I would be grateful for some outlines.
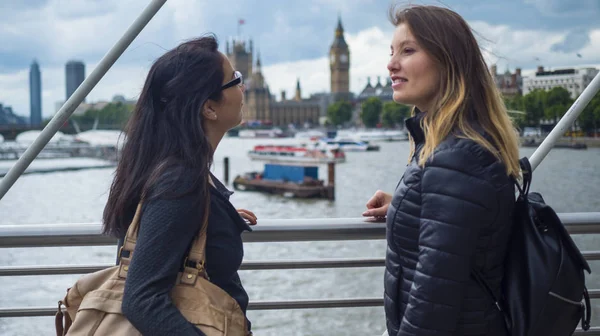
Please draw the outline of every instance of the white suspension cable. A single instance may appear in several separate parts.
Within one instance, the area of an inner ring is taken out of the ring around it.
[[[589,85],[584,90],[550,133],[538,147],[529,160],[534,171],[540,163],[541,163],[548,153],[554,146],[558,139],[568,130],[591,100],[600,89],[600,73],[598,73]]]

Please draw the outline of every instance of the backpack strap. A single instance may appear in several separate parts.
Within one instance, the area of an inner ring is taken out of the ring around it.
[[[471,275],[476,282],[484,289],[492,299],[497,309],[503,315],[507,327],[509,331],[512,329],[512,323],[510,317],[506,311],[503,310],[501,298],[497,297],[479,270],[474,267],[471,271]],[[521,186],[515,178],[511,176],[510,178],[519,191],[519,196],[522,200],[527,201],[527,196],[530,189],[532,178],[532,167],[527,157],[524,157],[519,160],[519,163],[521,170],[523,182]]]
[[[585,314],[582,310],[582,320],[581,318],[582,323],[581,323],[583,331],[587,331],[590,329],[591,311],[591,306],[590,299],[587,288],[584,285],[584,291],[583,296],[584,294],[585,308]]]
[[[519,185],[519,183],[512,178],[520,193],[520,195],[524,200],[529,192],[532,180],[532,167],[527,157],[524,157],[519,160],[519,163],[521,170],[523,180],[523,184],[522,189]]]
[[[512,328],[512,323],[510,318],[507,312],[505,312],[503,308],[501,303],[501,299],[495,295],[493,291],[479,270],[474,267],[471,272],[472,276],[475,280],[487,293],[492,299],[497,309],[502,315],[505,321],[507,329],[510,331]]]

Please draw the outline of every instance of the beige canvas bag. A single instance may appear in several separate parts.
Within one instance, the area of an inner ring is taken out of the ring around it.
[[[140,202],[137,208],[134,218],[127,232],[123,246],[119,252],[120,264],[109,268],[82,276],[67,292],[65,298],[58,303],[58,311],[56,315],[56,326],[57,336],[78,336],[82,335],[109,336],[141,335],[122,313],[121,308],[126,277],[135,247],[142,206]],[[208,211],[206,211],[201,229],[194,241],[184,264],[184,270],[178,274],[175,286],[171,292],[171,299],[186,319],[208,336],[246,336],[252,334],[248,332],[245,316],[237,302],[223,290],[210,282],[204,268]],[[129,251],[129,257],[122,257],[122,251]],[[66,313],[63,317],[62,306],[66,307]],[[197,267],[188,267],[191,263]]]

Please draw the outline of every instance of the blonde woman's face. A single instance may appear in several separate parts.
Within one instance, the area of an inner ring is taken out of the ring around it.
[[[438,68],[433,60],[417,42],[406,24],[401,24],[396,27],[391,45],[391,57],[387,67],[392,81],[393,95],[393,99],[398,103],[416,106],[420,111],[428,111],[438,91],[439,86],[440,74]]]

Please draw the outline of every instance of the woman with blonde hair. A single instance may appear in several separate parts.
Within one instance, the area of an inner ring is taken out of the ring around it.
[[[489,295],[471,276],[471,271],[478,271],[487,281],[496,295],[501,296],[501,285],[515,199],[513,179],[519,176],[517,136],[471,29],[462,17],[449,9],[432,6],[412,6],[391,11],[391,20],[395,27],[388,70],[393,84],[393,101],[414,106],[412,117],[405,121],[412,147],[409,163],[393,195],[378,191],[368,202],[364,216],[387,217],[387,242],[384,302],[388,335],[392,336],[425,335],[508,335],[502,315]]]

